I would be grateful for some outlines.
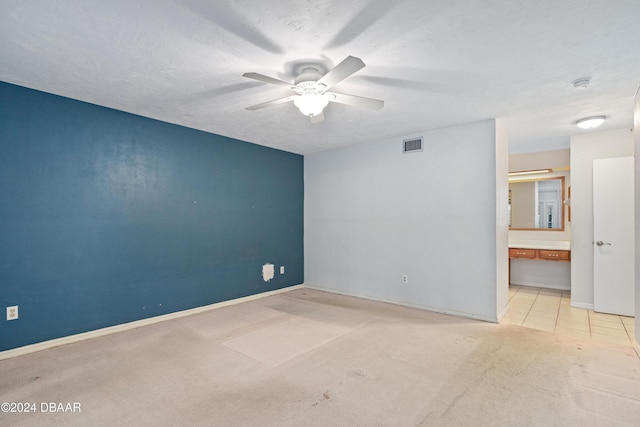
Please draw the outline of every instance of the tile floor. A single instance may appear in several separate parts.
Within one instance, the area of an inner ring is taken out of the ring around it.
[[[570,291],[566,291],[518,285],[510,285],[509,292],[509,309],[500,323],[519,325],[524,327],[567,334],[602,341],[633,346],[632,339],[634,332],[634,318],[630,317],[598,313],[592,310],[570,307]]]

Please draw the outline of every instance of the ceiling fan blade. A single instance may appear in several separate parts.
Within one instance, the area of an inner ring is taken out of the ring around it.
[[[330,101],[352,106],[355,106],[371,110],[380,110],[384,105],[384,101],[370,98],[363,97],[352,95],[343,94],[335,92],[326,92],[325,94],[330,96]]]
[[[254,105],[249,107],[245,107],[246,110],[250,110],[251,111],[276,105],[285,103],[291,101],[295,98],[299,96],[300,95],[292,95],[287,97],[270,101]]]
[[[312,116],[310,118],[311,123],[318,123],[324,120],[324,116],[322,112],[320,114]]]
[[[250,73],[244,73],[242,77],[245,77],[264,82],[272,84],[281,86],[285,86],[289,88],[293,88],[294,86],[292,83],[281,80],[264,75],[258,73],[252,72]]]
[[[319,84],[323,84],[328,89],[345,79],[359,70],[365,67],[364,63],[361,59],[351,56],[349,56],[329,71],[321,78],[316,82]]]

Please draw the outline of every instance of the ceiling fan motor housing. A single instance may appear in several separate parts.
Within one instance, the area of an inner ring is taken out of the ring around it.
[[[326,86],[321,84],[319,86],[316,82],[322,77],[317,68],[309,67],[304,69],[300,75],[295,78],[294,83],[297,88],[301,89],[299,93],[300,94],[307,92],[313,92],[322,93],[326,90]]]

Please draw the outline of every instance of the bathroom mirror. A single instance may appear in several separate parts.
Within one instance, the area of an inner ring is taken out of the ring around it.
[[[564,177],[550,177],[546,178],[509,179],[509,229],[514,230],[564,231]]]

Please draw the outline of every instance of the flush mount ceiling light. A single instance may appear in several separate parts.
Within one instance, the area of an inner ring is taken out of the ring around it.
[[[578,120],[575,124],[579,127],[583,129],[592,129],[597,127],[603,124],[607,117],[603,116],[591,116],[593,117],[589,117]]]

